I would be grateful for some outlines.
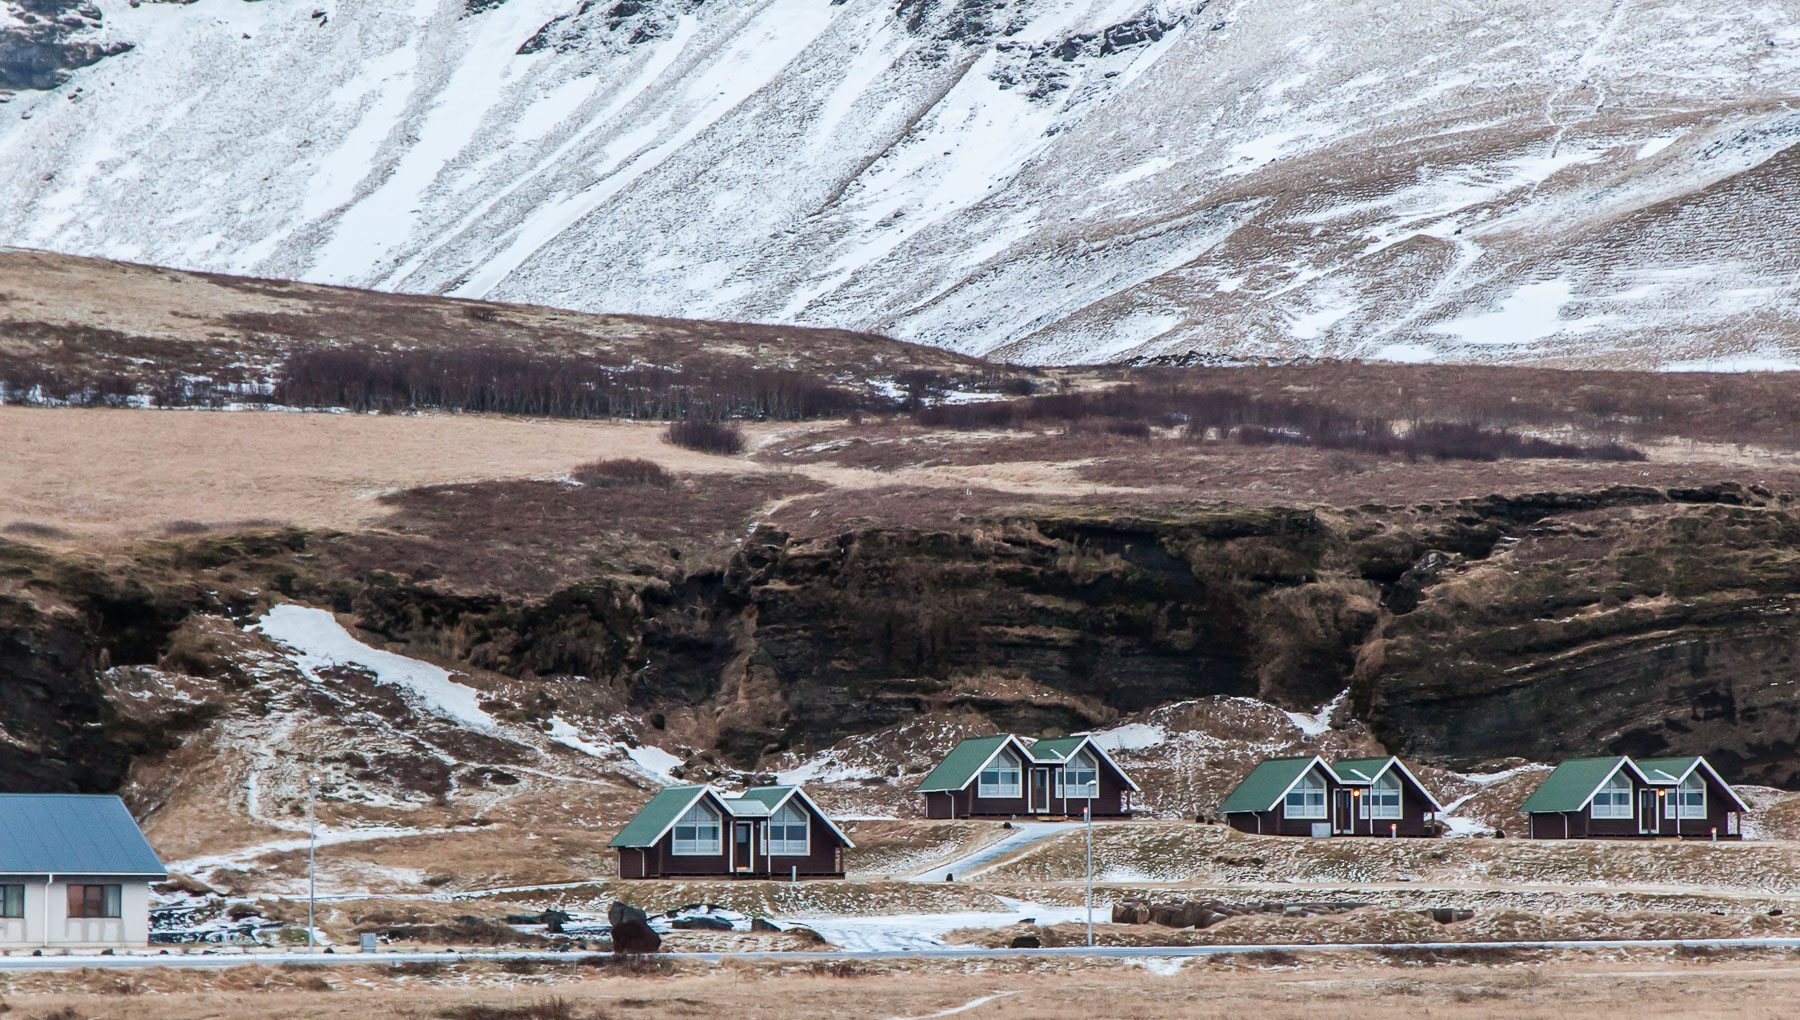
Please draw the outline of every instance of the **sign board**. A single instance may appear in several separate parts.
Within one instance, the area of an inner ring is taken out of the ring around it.
[[[369,953],[376,952],[378,947],[378,936],[373,933],[365,933],[360,935],[360,948],[362,952]]]

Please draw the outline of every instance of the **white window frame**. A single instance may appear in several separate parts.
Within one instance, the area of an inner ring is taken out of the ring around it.
[[[673,828],[672,853],[678,856],[719,856],[722,852],[723,819],[719,811],[703,800],[695,804],[678,819]],[[681,834],[684,828],[693,830],[693,835],[685,840]],[[702,835],[709,827],[713,833],[709,841]]]
[[[1677,802],[1678,818],[1683,819],[1705,819],[1707,815],[1707,795],[1705,778],[1696,771],[1680,783],[1674,792],[1674,798]]]
[[[1056,796],[1062,799],[1094,799],[1098,797],[1098,758],[1084,749],[1073,756],[1056,773]],[[1088,777],[1085,783],[1079,780],[1084,774]]]
[[[990,799],[1017,798],[1022,797],[1022,763],[1010,750],[1003,750],[983,767],[977,779],[977,796]],[[991,782],[990,775],[995,777]]]
[[[1622,769],[1613,774],[1595,794],[1590,803],[1590,818],[1603,820],[1626,820],[1634,818],[1633,785]]]
[[[1312,819],[1324,820],[1328,818],[1327,801],[1327,785],[1324,779],[1318,775],[1316,769],[1310,768],[1284,796],[1285,817],[1289,819],[1307,820]]]
[[[1385,820],[1399,820],[1403,818],[1403,796],[1402,785],[1395,773],[1391,770],[1376,779],[1360,799],[1359,816],[1364,819]]]
[[[771,856],[810,856],[810,816],[791,801],[770,816],[766,832],[769,832],[767,852]],[[801,840],[796,842],[788,838],[776,838],[773,834],[778,827],[785,829],[795,825],[800,826],[803,834]]]

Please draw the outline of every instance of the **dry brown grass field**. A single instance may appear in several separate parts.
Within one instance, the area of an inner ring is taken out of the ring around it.
[[[367,1017],[451,1020],[578,1020],[730,1016],[751,1019],[968,1017],[980,1020],[1038,1020],[1046,1016],[1144,1020],[1380,1014],[1405,1017],[1494,1018],[1561,1017],[1614,1009],[1625,1002],[1643,1019],[1727,1016],[1764,1020],[1789,1017],[1800,994],[1800,961],[1780,952],[1604,951],[1541,953],[1259,953],[1149,966],[1117,961],[1032,960],[917,963],[747,962],[640,966],[632,973],[574,965],[491,964],[313,967],[248,967],[216,972],[166,970],[7,975],[0,982],[9,1015],[36,1020],[195,1020],[213,1017],[276,1020]]]

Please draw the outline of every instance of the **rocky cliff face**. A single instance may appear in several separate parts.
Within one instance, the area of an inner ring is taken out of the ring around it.
[[[11,0],[0,4],[0,96],[7,90],[48,90],[63,84],[75,71],[132,48],[130,43],[97,39],[102,23],[102,11],[88,0]],[[70,99],[81,98],[71,92]]]
[[[809,539],[764,525],[723,568],[684,574],[597,577],[550,593],[464,595],[367,567],[350,568],[341,537],[294,532],[164,547],[107,570],[4,544],[9,593],[0,602],[0,767],[40,788],[109,788],[136,754],[157,753],[179,735],[149,736],[110,704],[95,671],[107,665],[167,660],[177,627],[198,612],[240,617],[269,600],[291,599],[333,608],[408,653],[508,676],[517,701],[552,697],[550,682],[606,685],[642,719],[689,718],[721,758],[750,769],[780,749],[822,746],[942,708],[983,714],[1001,726],[1036,731],[1090,727],[1160,704],[1209,695],[1252,695],[1293,709],[1312,708],[1350,687],[1355,715],[1391,748],[1432,764],[1605,752],[1702,752],[1738,778],[1784,785],[1799,781],[1800,703],[1794,697],[1800,522],[1788,497],[1733,486],[1684,490],[1638,488],[1335,510],[1196,508],[1152,515],[1100,510],[1023,512],[950,529],[869,528]]]

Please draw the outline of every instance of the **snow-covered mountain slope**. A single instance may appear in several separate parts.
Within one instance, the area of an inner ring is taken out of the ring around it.
[[[198,268],[616,311],[847,326],[1020,361],[1333,356],[1633,365],[1800,365],[1800,25],[1800,9],[1775,0],[1679,5],[1630,0],[631,0],[202,0],[186,5],[97,0],[102,21],[68,25],[64,44],[126,49],[0,107],[0,242]],[[0,0],[0,35],[19,31],[32,0]]]

